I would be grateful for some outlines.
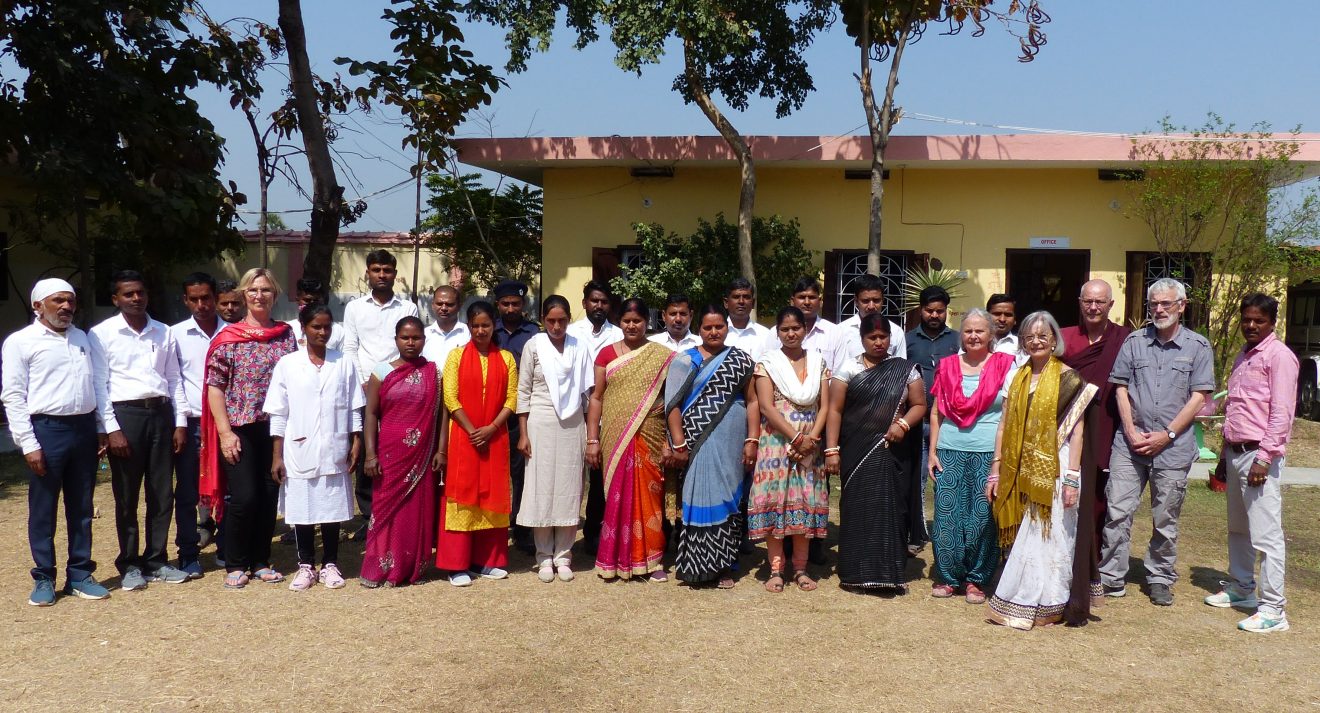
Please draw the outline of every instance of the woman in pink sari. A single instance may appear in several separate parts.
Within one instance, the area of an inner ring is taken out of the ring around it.
[[[416,583],[430,558],[436,535],[436,472],[443,467],[445,450],[440,380],[437,366],[420,356],[425,340],[422,322],[415,317],[405,317],[397,322],[395,339],[400,358],[377,366],[368,382],[364,432],[366,445],[365,473],[372,478],[373,512],[369,522],[360,583],[369,588]]]

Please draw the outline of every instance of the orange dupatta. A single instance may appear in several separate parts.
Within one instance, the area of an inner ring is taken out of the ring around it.
[[[509,458],[509,438],[506,424],[482,450],[473,446],[467,433],[460,428],[451,429],[445,490],[445,497],[461,505],[473,506],[489,512],[507,514],[511,512],[511,488]],[[480,354],[474,342],[468,342],[461,354],[458,373],[458,400],[473,425],[479,427],[491,424],[503,407],[506,399],[509,374],[498,347],[492,342],[486,353],[487,373],[483,379]]]

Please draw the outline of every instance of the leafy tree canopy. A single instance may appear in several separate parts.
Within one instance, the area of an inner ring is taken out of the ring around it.
[[[624,271],[622,276],[613,280],[611,286],[616,294],[639,297],[652,304],[661,304],[669,293],[687,294],[696,306],[721,302],[729,283],[740,275],[737,250],[737,224],[729,223],[720,212],[713,223],[699,218],[697,231],[686,237],[667,231],[659,224],[635,224],[634,229],[642,255],[641,266]],[[752,230],[753,258],[759,279],[757,287],[758,310],[763,314],[773,314],[790,300],[792,283],[803,275],[816,274],[812,253],[804,247],[797,221],[775,216],[768,218],[755,217]]]
[[[109,256],[115,267],[150,267],[202,260],[243,245],[231,223],[243,196],[219,179],[223,141],[187,92],[201,83],[225,84],[230,69],[214,55],[210,40],[193,34],[185,21],[196,5],[189,0],[18,0],[0,5],[0,61],[22,70],[0,81],[0,142],[32,189],[33,201],[9,206],[20,231],[87,273],[90,251]]]
[[[477,285],[492,287],[502,279],[511,278],[531,283],[538,279],[541,271],[542,223],[542,191],[536,188],[510,184],[501,188],[482,185],[478,173],[459,176],[434,174],[427,177],[427,184],[431,194],[428,203],[431,213],[423,222],[423,230],[430,233],[426,245],[446,255],[465,272],[466,287]]]

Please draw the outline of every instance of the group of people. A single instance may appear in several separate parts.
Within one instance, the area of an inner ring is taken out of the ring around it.
[[[603,283],[586,283],[577,322],[568,299],[554,294],[540,301],[540,325],[526,317],[527,286],[501,281],[490,300],[469,302],[451,285],[434,290],[432,325],[423,325],[416,305],[394,293],[395,259],[379,249],[366,258],[370,293],[349,303],[337,325],[319,282],[298,282],[298,320],[283,324],[270,316],[282,290],[271,271],[253,268],[234,287],[195,272],[182,285],[191,318],[169,328],[148,316],[145,278],[132,270],[114,275],[111,298],[119,313],[85,332],[71,325],[77,296],[62,279],[40,280],[30,295],[36,320],[3,342],[3,398],[12,433],[31,469],[29,498],[34,606],[55,603],[54,515],[62,492],[70,537],[65,593],[95,600],[109,595],[91,574],[91,503],[98,453],[109,457],[123,590],[202,577],[199,550],[212,522],[226,589],[285,581],[270,557],[279,512],[290,527],[299,562],[288,588],[344,587],[338,556],[341,524],[362,513],[365,548],[359,579],[367,587],[415,584],[433,563],[455,587],[507,576],[509,542],[533,555],[541,582],[570,581],[578,527],[600,578],[667,581],[666,551],[674,548],[673,574],[687,584],[731,589],[752,542],[766,541],[769,592],[818,587],[809,565],[824,563],[832,480],[840,488],[837,578],[856,591],[906,592],[911,558],[933,543],[933,596],[987,605],[987,621],[1017,628],[1088,621],[1092,605],[1126,592],[1130,526],[1145,486],[1150,485],[1154,531],[1145,563],[1150,600],[1171,605],[1178,518],[1193,458],[1192,421],[1215,386],[1209,343],[1181,323],[1186,291],[1176,280],[1157,280],[1147,293],[1151,324],[1135,332],[1110,321],[1112,288],[1100,279],[1086,283],[1080,296],[1082,325],[1064,329],[1045,311],[1017,320],[1014,299],[1004,294],[965,314],[957,333],[947,325],[949,294],[936,286],[921,292],[918,327],[906,333],[883,315],[883,283],[872,275],[855,281],[856,316],[837,325],[820,316],[822,290],[814,277],[801,279],[770,330],[750,318],[757,299],[750,282],[734,279],[722,304],[698,305],[673,294],[657,312],[664,329],[648,337],[653,312],[641,299],[625,299],[611,324],[611,294]],[[1243,347],[1229,380],[1225,428],[1232,582],[1206,604],[1260,609],[1238,626],[1249,631],[1285,630],[1279,488],[1297,375],[1297,359],[1273,336],[1278,301],[1258,293],[1241,302]],[[934,482],[934,520],[928,534],[923,507],[926,478]],[[166,553],[171,518],[176,526],[177,562]],[[1254,570],[1261,557],[1259,601]],[[145,490],[145,523],[137,514]]]

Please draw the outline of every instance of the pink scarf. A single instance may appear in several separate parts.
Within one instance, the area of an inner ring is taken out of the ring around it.
[[[969,427],[990,407],[1014,364],[1014,357],[1005,351],[990,354],[981,371],[979,383],[972,396],[964,396],[962,385],[961,356],[956,354],[946,357],[938,364],[932,394],[938,398],[938,408],[940,415],[952,421],[961,428]]]

